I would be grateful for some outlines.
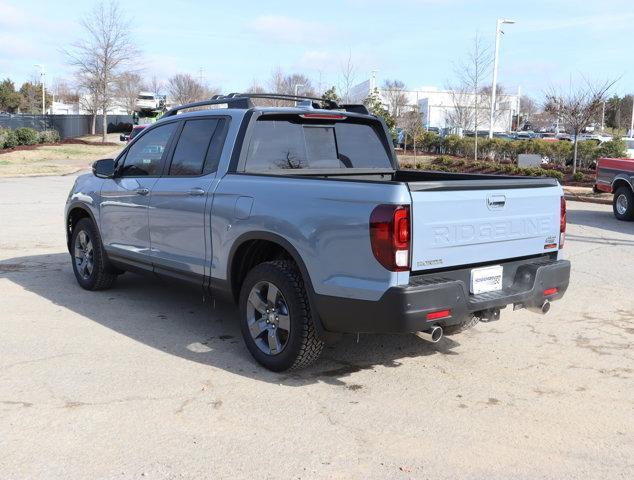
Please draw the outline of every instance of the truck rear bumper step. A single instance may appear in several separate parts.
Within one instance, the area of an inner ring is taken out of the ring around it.
[[[371,301],[320,295],[316,295],[315,303],[325,329],[332,332],[347,333],[403,333],[429,330],[433,325],[446,326],[458,324],[468,316],[480,311],[499,309],[511,304],[531,309],[542,309],[546,299],[549,303],[562,297],[567,289],[570,275],[570,262],[566,260],[554,260],[520,264],[516,266],[512,278],[505,278],[503,290],[470,296],[467,282],[460,278],[443,278],[440,274],[411,277],[409,285],[392,287],[377,301]],[[428,321],[427,314],[441,310],[451,310],[451,315],[438,320]],[[556,288],[556,294],[544,295],[544,291]]]

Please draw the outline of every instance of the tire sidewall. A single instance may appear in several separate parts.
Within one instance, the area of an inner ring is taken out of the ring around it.
[[[73,230],[71,238],[71,251],[72,267],[76,278],[81,287],[89,290],[93,289],[96,283],[99,269],[103,269],[102,261],[102,253],[100,240],[93,222],[89,219],[82,219],[77,224]],[[86,279],[78,272],[75,260],[75,245],[76,239],[81,231],[85,231],[88,235],[93,245],[93,270],[89,278]]]
[[[630,221],[634,219],[634,195],[630,189],[621,185],[616,191],[614,195],[613,202],[613,212],[616,218],[623,221]],[[628,207],[625,214],[620,214],[617,209],[617,200],[621,195],[625,195],[628,201]]]
[[[240,327],[247,348],[254,358],[263,366],[273,371],[283,371],[292,367],[301,350],[302,344],[302,332],[305,327],[307,312],[304,306],[304,300],[298,292],[282,269],[278,267],[273,263],[263,263],[253,268],[248,274],[242,286],[239,299]],[[280,291],[286,301],[289,310],[290,322],[290,328],[288,341],[282,352],[276,355],[268,355],[260,350],[251,336],[247,320],[247,311],[248,297],[253,287],[260,281],[267,281],[275,285]]]

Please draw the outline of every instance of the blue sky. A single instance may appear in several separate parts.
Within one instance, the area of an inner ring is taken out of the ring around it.
[[[315,85],[336,85],[342,63],[351,54],[358,82],[368,79],[372,70],[377,70],[379,82],[387,78],[401,79],[410,88],[430,86],[444,87],[454,76],[455,65],[465,56],[477,31],[486,42],[493,42],[496,18],[512,18],[518,23],[506,27],[501,45],[499,82],[513,92],[521,85],[522,92],[538,98],[551,86],[567,85],[571,78],[586,77],[599,80],[621,78],[613,90],[621,94],[634,92],[634,64],[632,53],[634,22],[634,0],[577,1],[563,0],[515,2],[507,1],[439,0],[350,0],[310,2],[290,1],[128,1],[120,3],[132,25],[133,35],[141,52],[145,74],[165,79],[174,73],[187,72],[198,77],[201,66],[206,82],[227,92],[244,90],[256,80],[264,84],[277,66],[287,73],[300,72],[309,76]],[[56,78],[72,78],[72,71],[60,50],[81,36],[78,19],[91,8],[92,1],[66,0],[62,2],[22,0],[0,0],[0,78],[9,77],[19,84],[37,73],[36,63],[46,65],[47,83]]]

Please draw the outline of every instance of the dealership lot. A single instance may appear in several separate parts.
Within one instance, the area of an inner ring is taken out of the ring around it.
[[[83,292],[75,281],[64,242],[63,205],[74,177],[0,178],[0,449],[0,471],[2,478],[199,478],[204,477],[275,478],[631,478],[634,474],[631,453],[634,449],[634,356],[631,349],[634,332],[634,224],[616,221],[609,206],[569,202],[567,254],[574,268],[567,296],[555,304],[547,316],[504,310],[500,322],[479,325],[472,330],[431,345],[413,335],[347,337],[327,349],[319,363],[296,373],[277,375],[256,365],[242,343],[234,309],[205,297],[198,289],[126,273],[112,291]]]

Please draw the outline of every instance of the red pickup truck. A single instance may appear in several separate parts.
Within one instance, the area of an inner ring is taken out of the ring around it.
[[[618,220],[630,221],[634,220],[634,159],[624,159],[602,158],[598,160],[596,171],[596,181],[594,187],[595,191],[614,193],[613,206],[614,214]]]

